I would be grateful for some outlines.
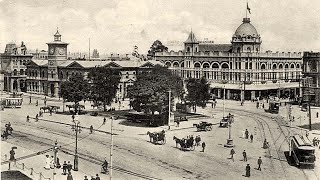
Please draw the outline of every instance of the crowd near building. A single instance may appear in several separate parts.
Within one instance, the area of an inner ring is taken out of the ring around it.
[[[234,34],[231,38],[231,44],[218,44],[202,42],[198,41],[194,33],[191,31],[187,39],[184,43],[184,49],[177,52],[172,51],[168,52],[156,52],[155,59],[162,62],[168,67],[185,79],[190,78],[206,78],[210,84],[211,92],[219,98],[224,97],[224,89],[226,99],[255,99],[259,97],[265,97],[269,95],[276,95],[282,97],[288,97],[295,98],[301,96],[300,85],[300,78],[302,78],[302,54],[299,52],[273,52],[271,51],[261,52],[262,38],[254,26],[250,22],[250,18],[243,18],[243,22],[236,30]]]
[[[67,52],[68,43],[61,41],[61,36],[58,29],[54,36],[54,41],[47,43],[48,47],[48,51],[35,52],[31,54],[27,54],[25,45],[22,43],[20,47],[16,47],[15,43],[8,44],[6,48],[5,53],[1,54],[1,67],[4,73],[4,90],[10,92],[25,92],[50,96],[55,97],[59,97],[59,91],[61,83],[73,75],[80,74],[86,78],[90,69],[97,67],[108,67],[116,69],[120,71],[120,75],[121,77],[116,97],[120,99],[126,98],[127,94],[127,87],[133,84],[136,79],[136,74],[142,71],[147,71],[156,65],[161,65],[161,63],[153,60],[143,61],[139,58],[132,56],[128,56],[122,57],[118,55],[106,60],[96,59],[93,61],[83,61],[68,59]]]

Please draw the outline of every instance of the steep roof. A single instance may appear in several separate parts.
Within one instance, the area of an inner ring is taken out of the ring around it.
[[[198,42],[193,32],[191,31],[188,38],[184,43],[198,43]]]
[[[220,51],[224,52],[228,52],[231,51],[232,47],[232,45],[230,44],[199,44],[199,51],[206,52],[212,52],[217,51],[222,52]]]

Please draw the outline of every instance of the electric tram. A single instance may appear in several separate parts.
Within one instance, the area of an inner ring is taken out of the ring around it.
[[[314,167],[316,158],[315,157],[315,146],[314,148],[310,140],[305,136],[296,135],[291,137],[291,151],[292,151],[291,155],[293,158],[293,159],[297,166],[302,166],[302,165]]]

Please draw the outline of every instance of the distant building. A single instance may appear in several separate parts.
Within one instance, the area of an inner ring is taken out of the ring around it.
[[[48,52],[44,50],[38,51],[38,49],[35,51],[31,51],[30,54],[33,55],[33,58],[38,59],[48,59]]]
[[[212,41],[205,41],[199,42],[192,31],[190,33],[187,39],[184,43],[184,49],[176,52],[172,51],[168,52],[157,52],[154,59],[163,63],[173,71],[184,79],[193,78],[206,78],[210,84],[211,89],[211,93],[221,99],[224,95],[224,88],[226,91],[225,97],[228,99],[246,99],[248,100],[275,94],[281,97],[289,96],[294,98],[300,95],[299,81],[301,74],[302,54],[294,52],[275,52],[269,51],[262,53],[260,47],[262,43],[261,37],[256,29],[250,22],[250,18],[243,18],[243,22],[236,30],[234,34],[231,38],[231,44],[216,44]]]
[[[32,55],[27,53],[27,48],[24,43],[23,41],[19,47],[15,43],[11,43],[7,44],[4,53],[0,54],[1,66],[1,73],[3,77],[3,86],[0,87],[2,87],[4,91],[11,92],[26,92],[26,76],[27,78],[26,69],[27,69],[26,64],[30,62],[32,58]]]
[[[98,53],[97,49],[94,49],[91,57],[94,58],[99,58],[100,56],[99,55],[99,51]]]
[[[304,100],[310,100],[307,98],[310,98],[312,104],[315,104],[316,106],[320,106],[320,52],[304,52],[303,55],[303,76],[304,76],[302,85],[303,87],[303,94],[305,95]]]
[[[113,54],[107,59],[102,60],[97,58],[90,61],[84,60],[76,60],[68,59],[67,54],[67,49],[68,43],[62,42],[60,33],[57,31],[54,37],[54,41],[46,44],[48,44],[48,59],[32,59],[27,66],[27,92],[31,93],[40,94],[57,97],[59,97],[59,93],[61,82],[66,81],[71,75],[80,74],[86,76],[91,69],[100,66],[114,68],[120,70],[121,76],[120,82],[118,86],[117,97],[119,99],[126,98],[127,94],[127,87],[133,84],[136,79],[136,74],[149,69],[158,64],[163,64],[156,61],[142,61],[138,58],[129,56],[127,55],[123,57],[118,54],[114,56]]]

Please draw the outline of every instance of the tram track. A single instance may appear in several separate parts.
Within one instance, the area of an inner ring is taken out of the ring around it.
[[[269,116],[264,114],[259,114],[257,113],[244,110],[235,109],[231,108],[228,108],[228,109],[236,112],[242,116],[243,115],[250,115],[256,122],[262,126],[262,129],[265,137],[264,123],[266,125],[271,137],[273,145],[281,165],[281,167],[285,175],[286,179],[288,179],[288,177],[283,163],[284,163],[281,157],[281,154],[285,152],[281,152],[281,147],[283,143],[281,143],[278,150],[276,143],[282,135],[283,137],[284,135],[284,141],[286,141],[289,145],[289,141],[283,129],[283,127],[287,127],[285,126],[283,126],[281,122],[279,122],[277,117],[273,116]],[[280,133],[278,137],[276,139],[274,136],[274,132],[272,132],[269,124],[266,119],[272,119],[276,122],[277,128],[278,129],[280,130]],[[306,179],[309,179],[309,175],[306,173],[304,169],[299,169],[303,174]],[[319,180],[319,178],[315,172],[313,170],[313,175]],[[287,128],[284,129],[288,132],[291,131]],[[310,179],[315,179],[313,178],[312,178]],[[270,154],[271,156],[271,151]]]

